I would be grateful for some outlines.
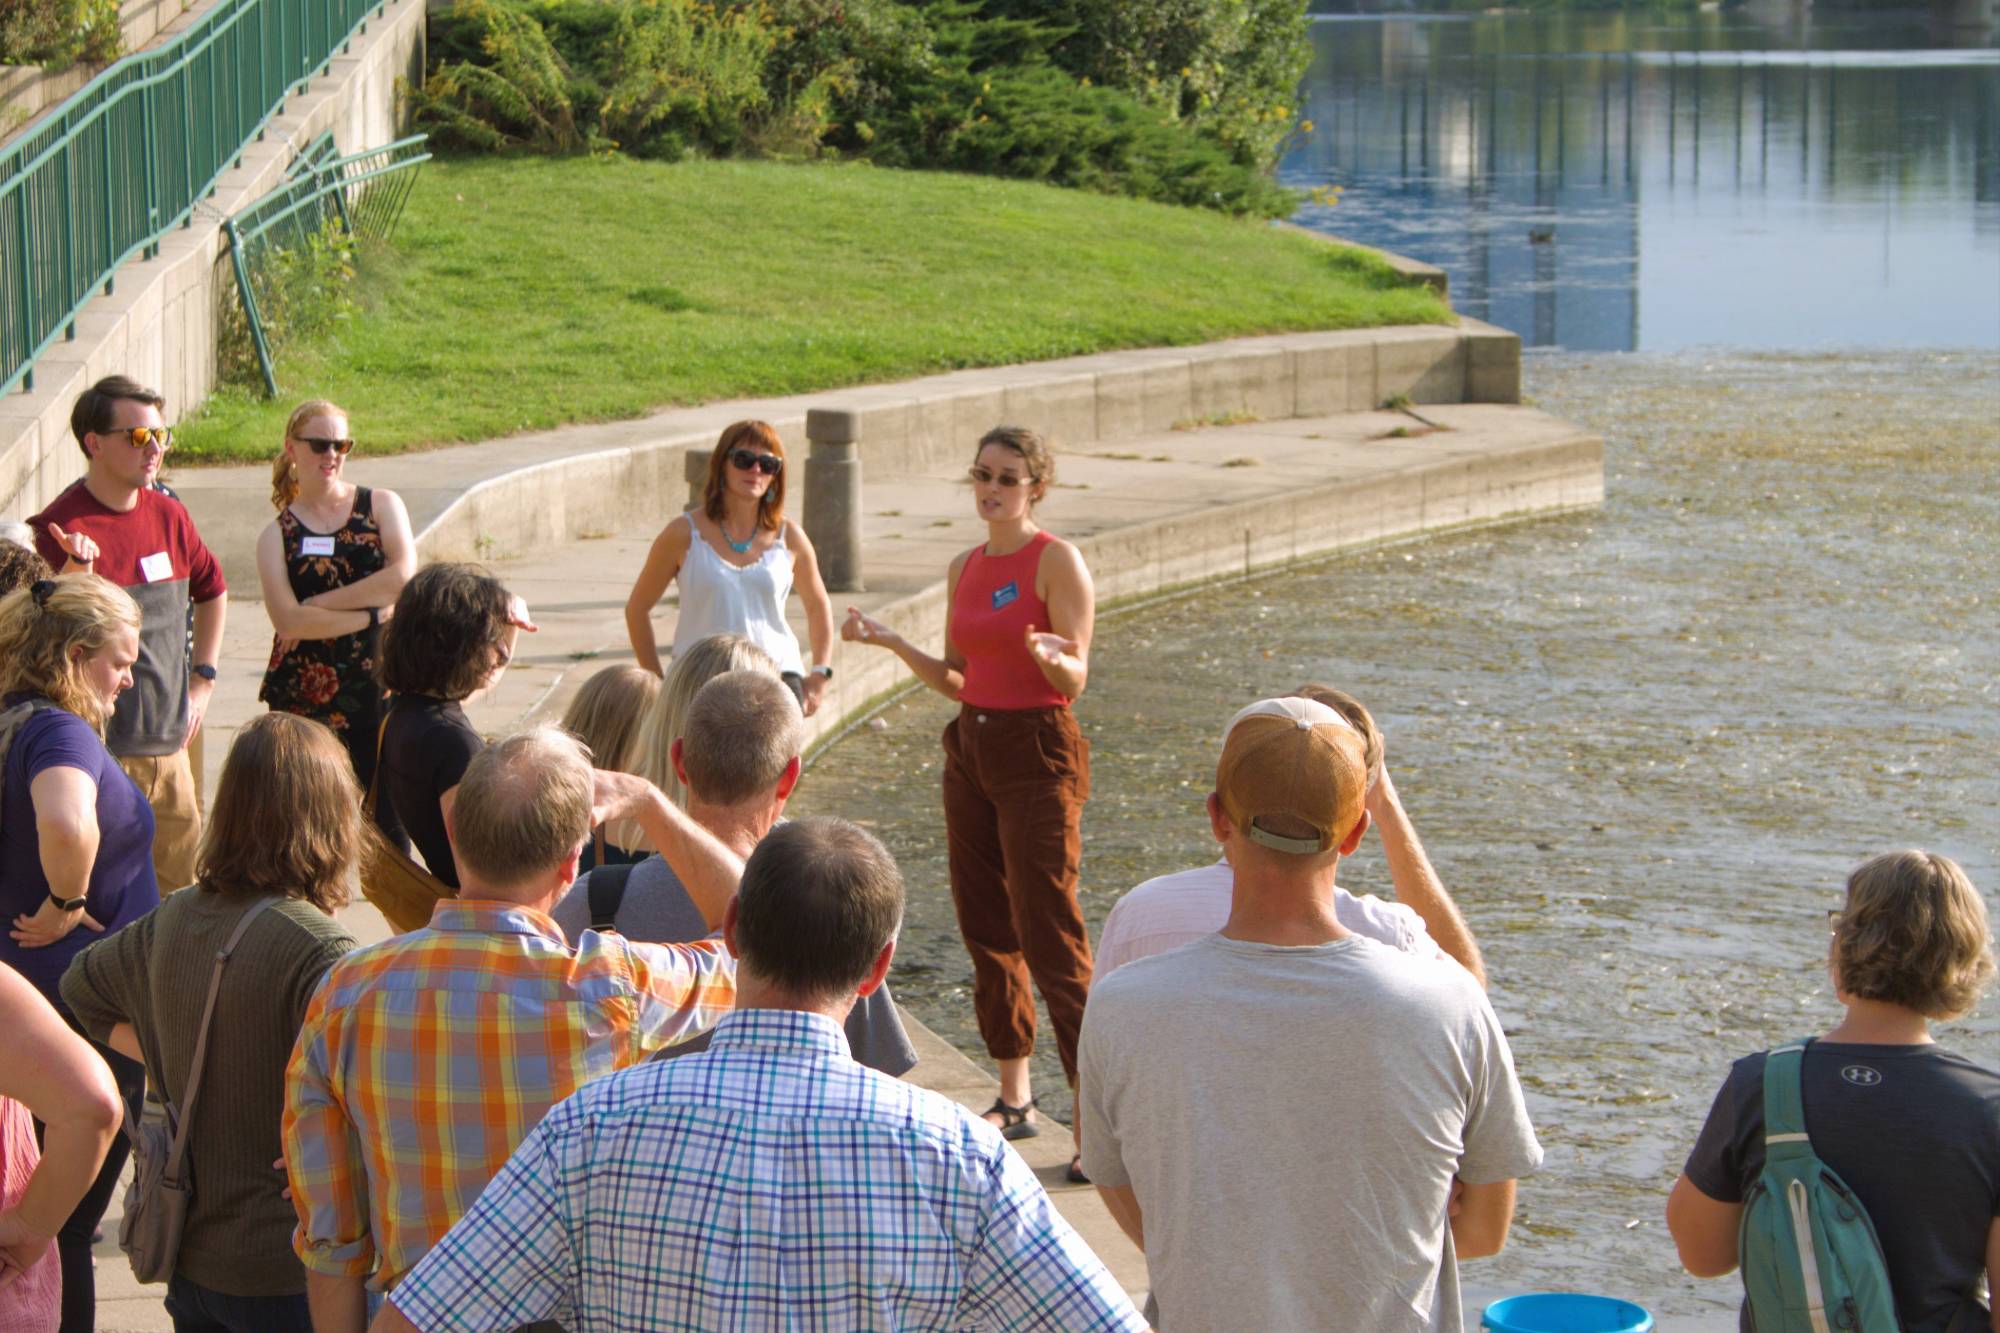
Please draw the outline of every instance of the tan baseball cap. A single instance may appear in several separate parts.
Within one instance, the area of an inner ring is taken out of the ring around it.
[[[1367,779],[1364,740],[1358,731],[1335,710],[1308,698],[1289,697],[1260,700],[1239,711],[1227,726],[1214,785],[1225,815],[1253,841],[1278,851],[1302,855],[1322,853],[1339,845],[1362,817]],[[1287,837],[1258,826],[1259,819],[1283,815],[1318,830],[1315,837]]]

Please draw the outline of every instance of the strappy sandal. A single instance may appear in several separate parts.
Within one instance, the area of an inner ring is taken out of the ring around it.
[[[1088,1184],[1092,1182],[1082,1166],[1080,1152],[1074,1155],[1065,1172],[1065,1178],[1069,1183],[1078,1184]]]
[[[998,1128],[1003,1138],[1011,1141],[1034,1137],[1039,1134],[1039,1126],[1028,1118],[1036,1110],[1038,1103],[1032,1096],[1026,1104],[1018,1106],[1008,1104],[1002,1099],[996,1097],[995,1103],[982,1114],[986,1116],[1001,1116]]]

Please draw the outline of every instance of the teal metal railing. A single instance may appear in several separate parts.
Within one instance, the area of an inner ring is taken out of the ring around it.
[[[308,247],[327,225],[335,223],[352,243],[387,242],[414,185],[417,168],[432,157],[424,148],[427,136],[419,134],[375,149],[342,157],[331,157],[331,136],[315,141],[293,166],[286,183],[224,221],[241,306],[267,396],[278,395],[272,341],[260,303],[256,275],[263,257],[275,249]]]
[[[34,362],[58,338],[75,336],[75,316],[98,289],[109,291],[115,269],[136,253],[156,254],[161,236],[183,223],[291,94],[324,66],[369,20],[385,11],[385,0],[220,0],[188,29],[147,52],[116,61],[34,130],[0,152],[0,393],[31,386]]]

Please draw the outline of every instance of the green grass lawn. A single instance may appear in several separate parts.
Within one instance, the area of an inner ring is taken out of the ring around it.
[[[326,396],[346,406],[363,445],[376,453],[494,437],[567,423],[635,417],[660,408],[736,396],[784,394],[1127,347],[1194,343],[1256,333],[1450,320],[1447,306],[1370,258],[1267,226],[1197,211],[992,178],[742,161],[661,164],[611,158],[457,159],[426,164],[389,254],[364,275],[362,309],[329,338],[288,350],[280,361],[278,402],[227,388],[183,424],[190,460],[265,458],[277,447],[289,406],[307,397]]]

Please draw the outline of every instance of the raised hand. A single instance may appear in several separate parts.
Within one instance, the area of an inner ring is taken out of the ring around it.
[[[857,607],[850,606],[840,628],[840,635],[845,641],[873,642],[888,636],[890,632],[886,626],[861,612]]]
[[[1031,624],[1026,630],[1026,645],[1032,657],[1040,663],[1051,666],[1058,665],[1065,654],[1078,655],[1082,649],[1078,641],[1049,632],[1039,631]]]
[[[66,533],[57,523],[51,522],[48,526],[49,535],[64,549],[67,560],[62,572],[93,572],[91,567],[101,551],[95,541],[82,532]]]
[[[594,827],[616,819],[634,817],[648,804],[657,799],[663,799],[655,786],[643,777],[611,770],[592,769],[593,785],[591,821]]]

